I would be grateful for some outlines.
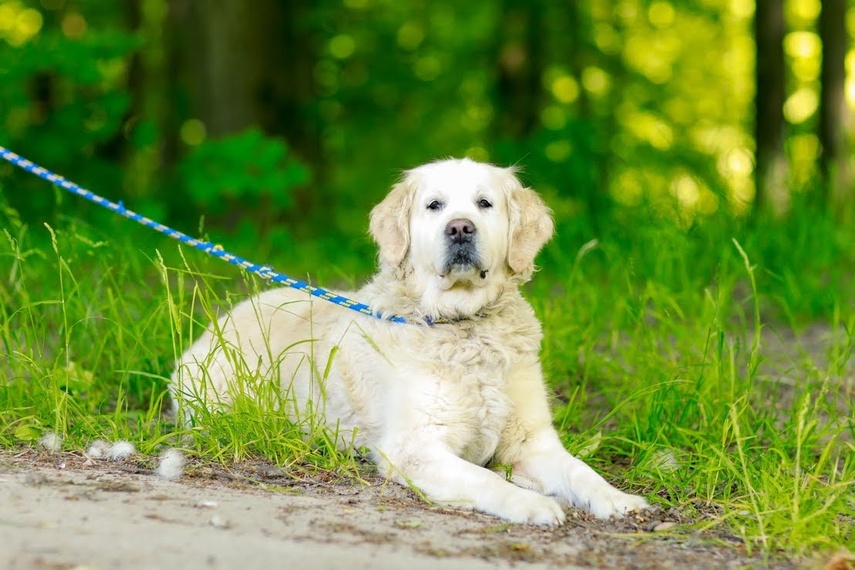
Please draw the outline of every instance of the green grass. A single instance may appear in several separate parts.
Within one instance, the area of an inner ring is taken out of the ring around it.
[[[681,230],[637,212],[623,212],[597,237],[559,224],[559,236],[540,258],[543,269],[526,291],[545,327],[544,364],[555,398],[555,418],[566,444],[620,486],[644,493],[658,504],[679,509],[698,528],[739,536],[751,551],[800,555],[852,544],[855,518],[855,422],[853,418],[855,315],[853,278],[855,231],[842,229],[822,216],[805,211],[783,224],[761,222],[751,227],[725,220]],[[198,410],[192,427],[178,427],[164,416],[166,383],[174,360],[222,307],[229,306],[265,286],[235,269],[119,219],[91,225],[74,218],[27,226],[8,208],[0,214],[0,447],[32,446],[45,431],[62,434],[66,450],[83,450],[93,439],[129,439],[144,455],[178,444],[201,460],[228,463],[250,458],[261,458],[300,471],[321,470],[356,475],[359,469],[353,455],[335,450],[335,436],[313,424],[295,426],[276,413],[277,394],[238,400],[228,415]],[[373,257],[364,239],[345,249],[331,241],[302,244],[286,251],[258,251],[248,244],[229,244],[230,249],[299,277],[309,274],[321,285],[350,286],[370,271]]]

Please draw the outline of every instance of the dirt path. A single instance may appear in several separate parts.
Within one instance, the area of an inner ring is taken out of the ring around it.
[[[298,482],[269,466],[248,465],[232,471],[202,466],[192,467],[178,483],[159,480],[141,461],[122,464],[92,461],[78,454],[49,455],[32,451],[0,452],[0,568],[65,570],[78,569],[246,569],[253,568],[372,569],[463,569],[512,568],[526,570],[553,568],[732,568],[753,567],[794,568],[789,561],[766,561],[747,555],[737,540],[724,536],[681,534],[653,529],[678,518],[662,511],[620,522],[599,522],[572,511],[567,524],[557,530],[508,524],[489,516],[426,505],[409,491],[377,479],[365,484],[343,481],[325,482],[314,478]]]

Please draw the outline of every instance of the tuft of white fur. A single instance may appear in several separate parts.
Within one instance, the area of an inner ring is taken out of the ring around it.
[[[186,463],[186,459],[183,453],[178,450],[173,448],[169,448],[162,453],[160,457],[160,461],[157,470],[157,475],[163,479],[173,481],[178,479],[182,476]]]
[[[110,446],[106,453],[106,458],[115,461],[123,461],[127,459],[136,452],[135,446],[132,443],[125,440],[119,440]]]
[[[63,438],[54,432],[46,432],[39,440],[39,445],[51,453],[56,453],[62,450]]]
[[[104,440],[100,439],[93,441],[87,449],[86,454],[89,458],[98,460],[105,459],[110,449],[110,443]]]

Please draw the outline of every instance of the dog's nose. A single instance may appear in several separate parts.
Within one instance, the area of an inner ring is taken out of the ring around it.
[[[449,222],[446,227],[445,230],[446,235],[455,243],[461,243],[471,241],[473,235],[476,231],[474,223],[467,219],[454,219]]]

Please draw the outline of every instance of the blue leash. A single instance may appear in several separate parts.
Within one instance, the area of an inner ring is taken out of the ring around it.
[[[221,246],[205,241],[198,240],[178,231],[125,208],[122,202],[115,203],[95,194],[52,172],[0,146],[0,157],[26,171],[68,191],[156,231],[241,268],[271,282],[287,286],[362,314],[399,323],[408,323],[405,318],[398,316],[389,316],[385,317],[373,312],[369,306],[277,272],[268,266],[259,265],[227,252]],[[430,324],[439,321],[425,321]]]

